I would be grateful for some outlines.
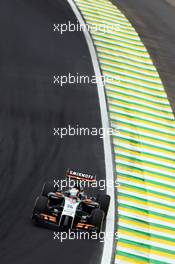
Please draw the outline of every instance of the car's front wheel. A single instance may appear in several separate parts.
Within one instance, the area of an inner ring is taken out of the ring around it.
[[[99,193],[97,197],[97,201],[100,205],[100,209],[104,211],[105,215],[106,218],[108,212],[110,201],[110,196],[108,195]]]
[[[94,226],[96,227],[97,233],[99,233],[102,229],[103,222],[104,218],[104,212],[100,209],[98,208],[93,210],[89,219],[89,223]]]

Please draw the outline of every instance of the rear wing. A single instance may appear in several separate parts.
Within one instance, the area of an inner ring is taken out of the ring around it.
[[[75,170],[68,169],[66,173],[66,177],[68,177],[70,179],[80,181],[85,181],[90,182],[92,183],[97,181],[96,179],[96,175],[92,175],[84,173],[73,171]]]

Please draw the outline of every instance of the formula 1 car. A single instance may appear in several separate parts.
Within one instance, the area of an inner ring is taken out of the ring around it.
[[[64,191],[56,189],[52,184],[48,182],[44,184],[41,195],[36,198],[35,205],[33,211],[32,219],[34,224],[38,225],[47,226],[53,226],[61,229],[82,230],[91,231],[99,233],[102,230],[103,222],[107,214],[110,202],[110,196],[108,195],[99,193],[96,197],[89,197],[85,195],[81,185],[82,180],[83,181],[93,182],[97,180],[93,175],[83,174],[85,173],[76,172],[72,170],[68,170],[65,176],[75,180],[75,185],[71,188]]]

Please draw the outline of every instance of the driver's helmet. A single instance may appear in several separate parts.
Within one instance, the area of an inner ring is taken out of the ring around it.
[[[82,186],[81,183],[75,183],[74,188],[78,189],[80,191],[78,192],[83,192],[84,191]]]
[[[79,190],[76,188],[72,188],[71,190],[70,188],[69,194],[70,192],[70,197],[75,198],[77,198],[79,194]]]

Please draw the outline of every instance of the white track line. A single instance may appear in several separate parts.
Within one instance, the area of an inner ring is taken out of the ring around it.
[[[104,87],[103,83],[101,79],[101,73],[100,68],[97,57],[95,48],[90,34],[85,25],[85,23],[81,14],[73,0],[67,0],[72,9],[76,16],[79,22],[83,27],[83,32],[88,46],[92,61],[95,74],[96,74],[97,80],[99,80],[98,84],[97,84],[100,108],[101,113],[102,125],[106,132],[109,127],[109,119],[108,115],[107,106]],[[114,237],[115,230],[115,189],[114,184],[108,184],[106,187],[106,191],[111,197],[110,207],[106,221],[106,234],[110,236],[105,239],[101,264],[109,264],[113,262],[114,253],[115,247],[114,238],[110,238],[112,233]],[[106,172],[106,181],[110,183],[114,181],[114,173],[111,142],[110,136],[105,136],[103,140]]]

